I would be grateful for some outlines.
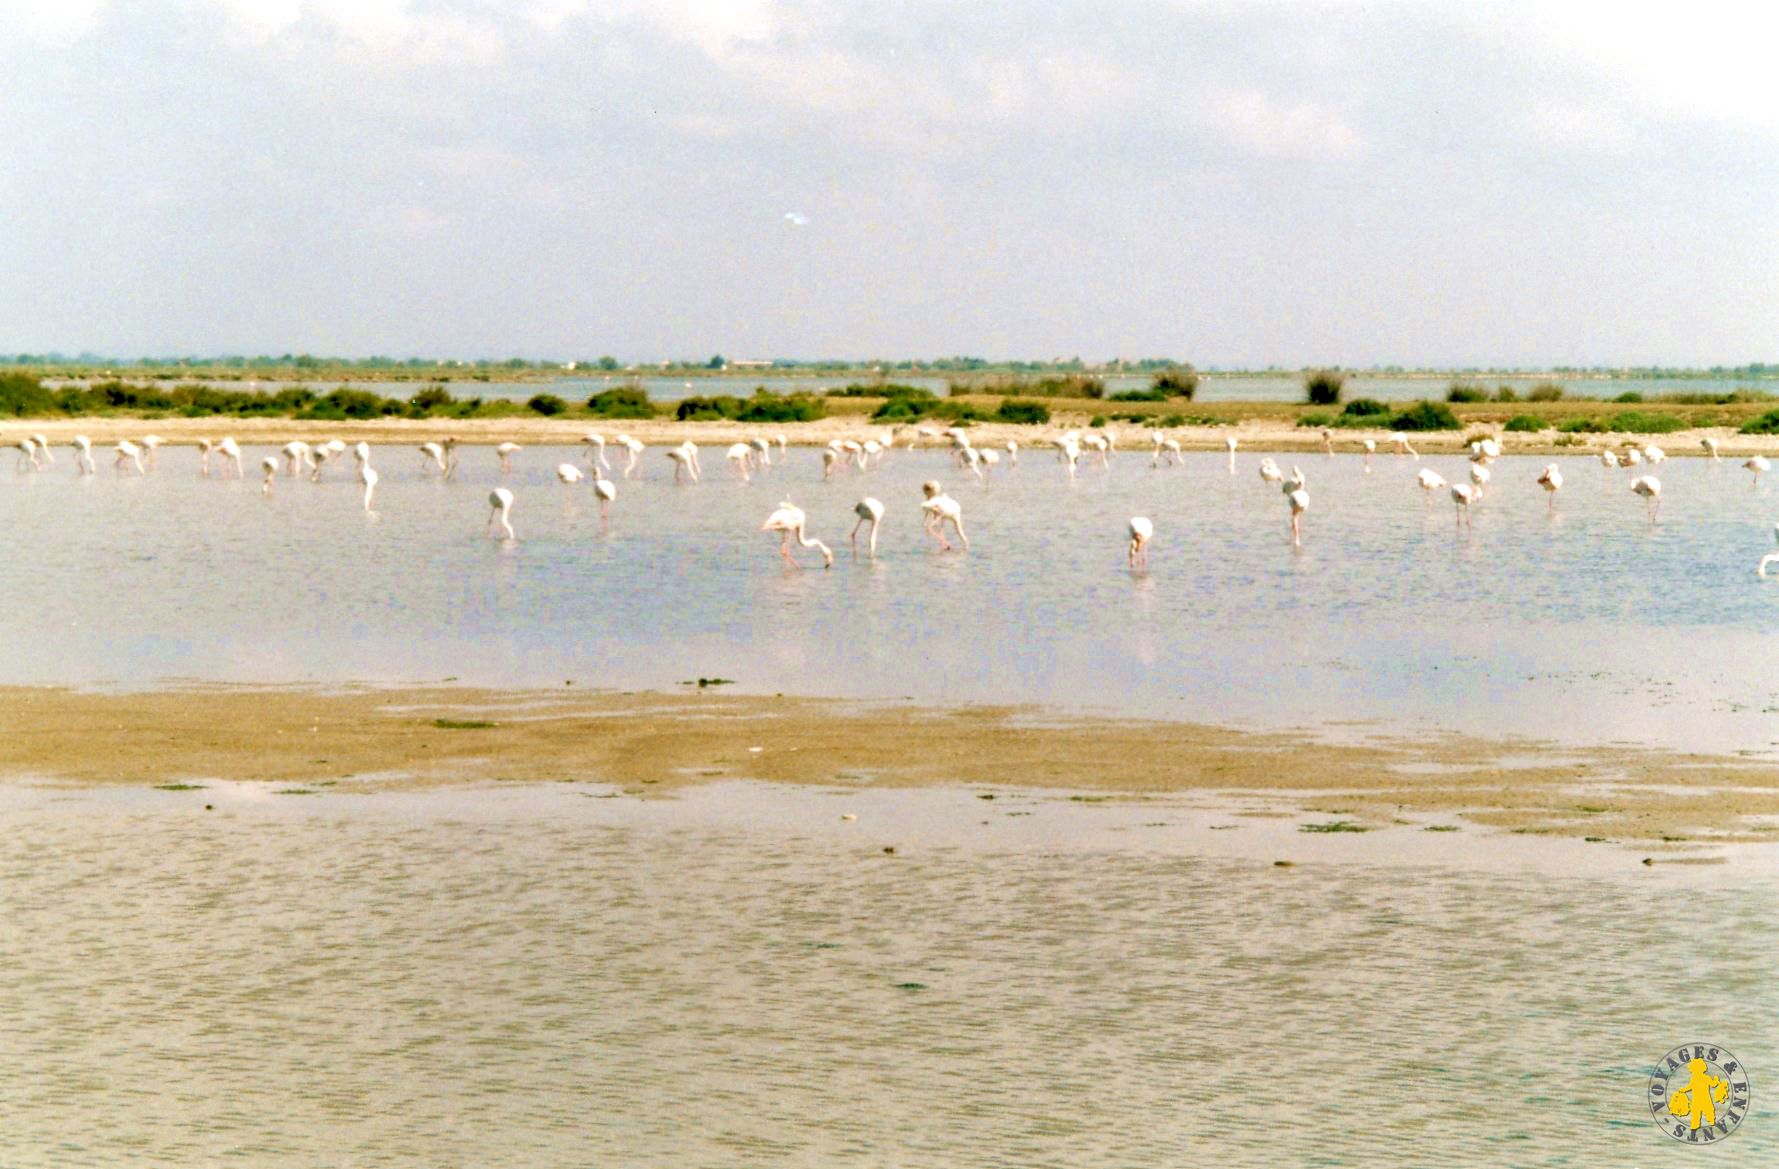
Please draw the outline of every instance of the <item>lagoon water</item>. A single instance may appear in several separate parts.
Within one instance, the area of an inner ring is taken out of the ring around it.
[[[193,449],[163,450],[159,471],[142,478],[74,477],[66,452],[43,474],[0,474],[0,682],[152,687],[180,680],[427,683],[660,689],[705,675],[734,679],[741,690],[943,702],[1032,702],[1070,709],[1261,726],[1369,724],[1773,754],[1779,739],[1779,584],[1755,579],[1754,562],[1772,548],[1779,493],[1728,462],[1668,461],[1660,521],[1651,527],[1626,475],[1574,456],[1553,518],[1534,479],[1543,460],[1503,458],[1468,536],[1456,535],[1449,498],[1424,499],[1412,479],[1418,465],[1462,477],[1462,459],[1377,456],[1368,475],[1359,456],[1298,455],[1313,497],[1302,551],[1289,547],[1286,501],[1255,474],[1258,455],[1189,455],[1185,467],[1151,469],[1147,452],[1126,452],[1070,485],[1051,454],[1032,450],[984,486],[965,480],[941,451],[896,451],[878,470],[822,482],[816,452],[797,449],[752,485],[733,479],[718,447],[704,449],[705,481],[676,487],[659,448],[644,454],[641,481],[624,481],[605,529],[588,489],[558,484],[553,466],[582,456],[577,448],[527,448],[506,477],[489,448],[466,448],[456,482],[424,477],[413,449],[386,447],[372,459],[382,474],[374,514],[364,513],[350,467],[331,467],[320,484],[280,477],[268,498],[257,480],[200,479]],[[807,509],[811,533],[837,547],[833,571],[785,569],[759,524],[783,497]],[[962,503],[972,551],[942,556],[919,530],[919,481],[938,476]],[[846,551],[854,500],[868,493],[888,505],[875,563]],[[486,538],[487,490],[503,482],[515,490],[518,543]],[[1158,528],[1148,574],[1132,575],[1122,561],[1130,515],[1150,515]]]

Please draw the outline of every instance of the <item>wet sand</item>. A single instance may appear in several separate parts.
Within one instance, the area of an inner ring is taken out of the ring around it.
[[[412,446],[452,435],[465,444],[484,445],[510,441],[526,445],[577,444],[591,430],[609,439],[625,433],[651,446],[674,445],[689,439],[701,445],[717,446],[782,434],[789,445],[822,446],[835,439],[861,439],[898,429],[895,425],[870,422],[864,410],[805,423],[682,422],[674,419],[552,419],[539,416],[480,419],[386,419],[341,422],[229,417],[136,419],[112,416],[63,419],[32,419],[0,421],[0,446],[40,432],[54,444],[66,445],[76,433],[90,437],[101,454],[115,442],[155,434],[178,446],[230,435],[245,445],[279,445],[295,439],[313,443],[332,439]],[[1647,435],[1612,433],[1561,435],[1550,433],[1501,433],[1500,425],[1477,422],[1463,430],[1416,433],[1411,442],[1421,454],[1447,454],[1464,451],[1467,434],[1487,430],[1498,434],[1506,454],[1581,456],[1633,442],[1654,442],[1674,457],[1704,456],[1699,440],[1709,435],[1720,440],[1722,457],[1779,453],[1779,436],[1742,435],[1727,427]],[[1219,403],[1216,408],[1244,419],[1235,425],[1170,427],[1167,432],[1189,450],[1224,451],[1227,437],[1235,435],[1243,451],[1322,452],[1319,431],[1295,425],[1296,415],[1310,408],[1280,403]],[[1002,447],[1010,440],[1024,447],[1043,446],[1066,429],[1088,429],[1089,413],[1061,412],[1043,426],[981,422],[970,426],[973,443],[980,448]],[[1357,453],[1368,436],[1379,444],[1379,458],[1390,458],[1386,429],[1339,429],[1333,435],[1337,452]],[[1136,424],[1114,423],[1121,447],[1142,458],[1150,453],[1149,430]]]
[[[738,695],[689,687],[678,693],[502,692],[439,688],[341,690],[203,686],[142,693],[17,687],[0,689],[0,778],[84,785],[158,785],[234,780],[388,791],[489,782],[603,782],[637,794],[727,779],[865,787],[988,785],[1123,794],[1198,792],[1254,800],[1273,810],[1376,828],[1433,813],[1470,827],[1620,842],[1656,856],[1683,856],[1709,844],[1779,841],[1779,772],[1745,759],[1610,746],[1585,750],[1450,735],[1399,737],[1374,728],[1337,728],[1309,735],[994,707],[943,709],[810,698]]]

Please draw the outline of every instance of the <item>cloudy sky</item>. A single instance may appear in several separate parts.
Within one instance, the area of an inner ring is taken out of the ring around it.
[[[871,356],[1174,356],[1207,365],[1727,364],[1779,359],[1779,94],[1769,66],[1779,20],[1736,6],[1146,3],[806,3],[790,0],[0,0],[0,351],[285,352],[483,357]]]

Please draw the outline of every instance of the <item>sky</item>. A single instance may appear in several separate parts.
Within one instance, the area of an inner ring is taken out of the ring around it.
[[[1001,359],[1173,357],[1206,366],[1730,365],[1779,359],[1779,88],[1770,79],[1779,15],[1760,5],[1059,2],[812,3],[766,0],[0,0],[0,352],[273,353],[555,359],[982,357]]]

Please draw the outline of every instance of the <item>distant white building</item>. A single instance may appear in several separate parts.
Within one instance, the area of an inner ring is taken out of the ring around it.
[[[756,359],[737,359],[726,362],[728,367],[740,369],[768,369],[772,367],[774,362],[770,360]]]

